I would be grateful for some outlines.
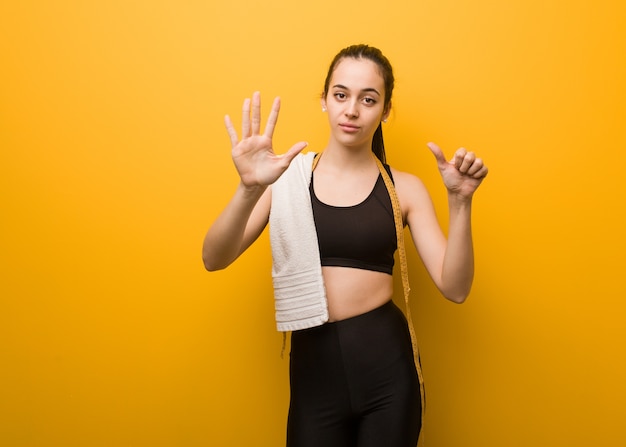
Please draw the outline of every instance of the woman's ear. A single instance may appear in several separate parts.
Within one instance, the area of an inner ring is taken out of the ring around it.
[[[325,98],[323,98],[319,101],[321,102],[322,111],[325,112],[326,112],[327,109],[326,102]]]
[[[392,105],[390,101],[389,103],[385,109],[382,116],[382,121],[385,122],[386,122],[390,114]]]

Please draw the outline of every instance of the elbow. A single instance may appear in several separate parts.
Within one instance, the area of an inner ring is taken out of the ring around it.
[[[461,304],[465,302],[469,296],[472,288],[473,278],[469,277],[470,278],[462,278],[451,281],[446,281],[442,280],[438,285],[439,290],[446,299],[456,304]]]
[[[213,272],[218,271],[223,269],[206,262],[204,262],[204,266],[207,271],[209,272]]]
[[[216,271],[218,270],[214,264],[203,256],[203,264],[205,269],[210,272]]]
[[[463,304],[468,297],[470,293],[470,289],[465,290],[441,290],[442,295],[448,300],[456,304]]]
[[[206,270],[210,272],[213,272],[225,269],[227,266],[220,263],[205,254],[203,254],[203,264]]]
[[[224,269],[225,267],[213,265],[205,262],[204,265],[205,269],[209,272],[214,272],[219,271]]]
[[[469,294],[446,294],[448,295],[444,295],[448,300],[456,304],[463,304],[466,300]]]
[[[224,253],[206,245],[202,249],[202,258],[204,267],[207,271],[212,272],[226,269],[229,266],[238,258],[239,254],[228,253]]]

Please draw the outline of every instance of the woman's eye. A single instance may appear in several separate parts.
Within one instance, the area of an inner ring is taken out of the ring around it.
[[[344,93],[338,92],[339,93],[335,93],[335,97],[338,99],[345,99],[346,95]]]
[[[366,97],[365,99],[364,97],[364,102],[369,105],[373,105],[376,104],[376,100],[372,98]]]

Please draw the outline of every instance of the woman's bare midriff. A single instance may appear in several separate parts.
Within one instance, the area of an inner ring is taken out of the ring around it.
[[[393,280],[391,275],[381,272],[345,267],[326,267],[322,268],[329,310],[329,322],[342,320],[366,313],[381,306],[390,300],[393,294]]]

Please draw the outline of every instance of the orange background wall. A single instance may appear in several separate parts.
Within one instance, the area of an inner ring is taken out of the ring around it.
[[[424,178],[445,226],[445,194],[426,141],[437,141],[449,154],[460,145],[479,151],[492,170],[475,199],[476,280],[471,298],[461,307],[445,302],[429,283],[413,249],[409,255],[412,295],[428,393],[426,446],[626,446],[625,280],[626,12],[623,1],[531,0],[447,0],[334,2],[154,1],[15,1],[0,4],[0,444],[7,446],[282,446],[288,400],[287,359],[280,359],[281,336],[274,328],[267,234],[228,271],[204,273],[199,254],[204,231],[232,194],[237,181],[222,120],[227,112],[238,118],[242,98],[259,89],[266,102],[281,94],[283,107],[276,136],[277,148],[308,139],[312,150],[322,149],[328,134],[318,99],[328,62],[342,46],[363,42],[381,47],[395,66],[397,81],[392,119],[385,129],[390,163]]]

